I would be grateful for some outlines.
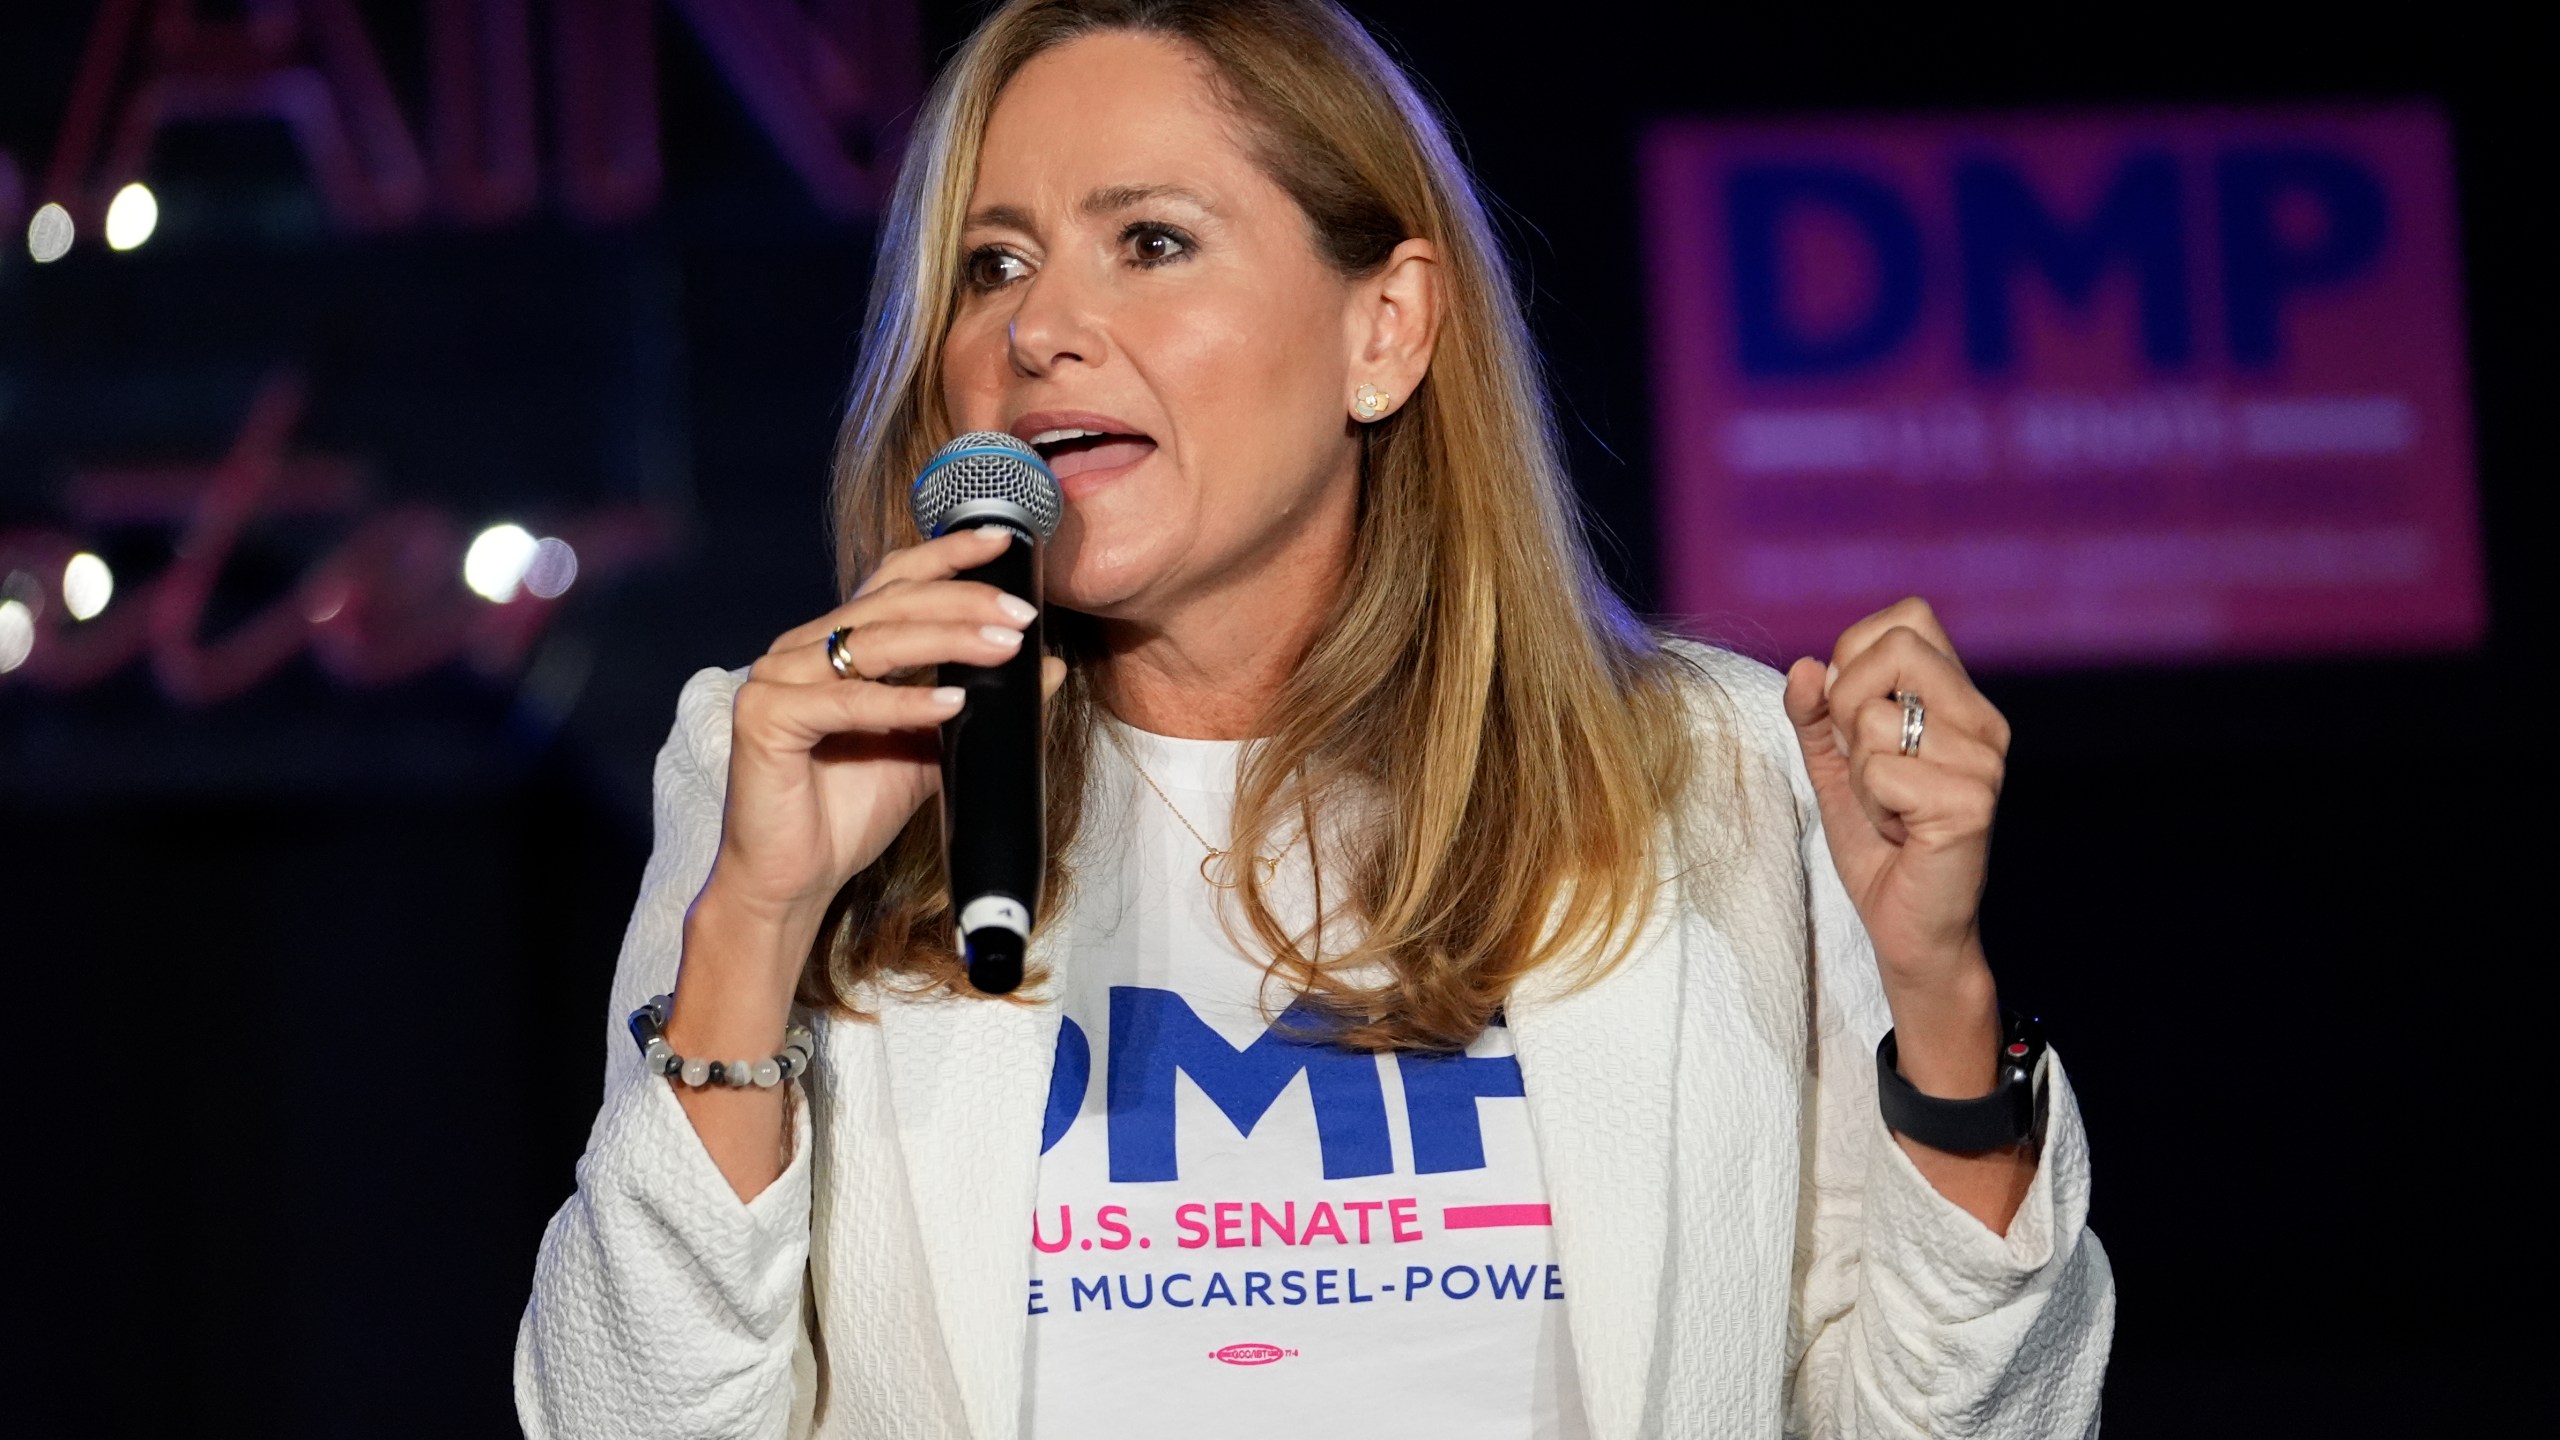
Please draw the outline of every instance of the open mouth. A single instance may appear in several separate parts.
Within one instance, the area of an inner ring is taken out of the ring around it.
[[[1155,442],[1143,435],[1070,428],[1047,430],[1031,437],[1029,442],[1060,481],[1082,473],[1114,469],[1139,461],[1156,448]]]

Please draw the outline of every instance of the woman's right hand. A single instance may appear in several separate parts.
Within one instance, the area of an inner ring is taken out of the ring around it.
[[[993,586],[953,578],[1002,554],[1011,532],[989,526],[958,531],[889,554],[850,601],[776,639],[736,691],[721,838],[710,875],[687,915],[680,972],[665,1036],[677,1054],[755,1060],[777,1049],[803,964],[832,899],[848,879],[877,858],[939,784],[937,727],[960,709],[960,691],[883,682],[897,673],[948,662],[991,665],[1013,657],[1036,610]],[[744,1198],[759,1190],[779,1169],[772,1124],[782,1113],[778,1091],[678,1090],[715,1158]],[[826,636],[851,626],[846,645],[854,677],[839,677],[825,656]],[[1043,664],[1044,690],[1064,679],[1064,663],[1050,656]]]
[[[877,858],[939,783],[937,727],[960,709],[960,691],[883,682],[902,672],[947,662],[992,665],[1013,657],[1036,610],[991,585],[952,578],[1003,553],[1011,532],[986,526],[963,530],[890,553],[849,602],[778,637],[736,692],[722,839],[705,895],[716,892],[724,905],[814,934],[827,906],[846,880]],[[827,635],[850,626],[845,648],[856,678],[840,678],[824,655]]]

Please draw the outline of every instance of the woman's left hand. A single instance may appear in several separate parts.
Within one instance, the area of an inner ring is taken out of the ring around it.
[[[1822,814],[1832,858],[1872,940],[1895,1024],[1904,1074],[1925,1092],[1957,1097],[1987,1093],[1994,1079],[1998,1005],[1977,929],[1992,823],[2011,735],[2007,721],[1973,685],[1928,604],[1914,597],[1864,618],[1840,636],[1830,668],[1814,658],[1801,659],[1789,670],[1784,698]],[[1922,707],[1922,738],[1914,753],[1903,754],[1904,707],[1896,694],[1916,695]]]

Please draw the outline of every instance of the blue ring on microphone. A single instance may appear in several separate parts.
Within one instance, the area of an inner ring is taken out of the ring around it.
[[[985,446],[970,448],[939,455],[920,473],[913,489],[921,489],[927,480],[942,468],[957,461],[978,456],[998,456],[1032,465],[1055,484],[1055,475],[1035,452],[1029,454],[1008,447]]]

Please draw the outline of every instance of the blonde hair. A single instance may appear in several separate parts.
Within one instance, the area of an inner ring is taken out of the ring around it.
[[[944,70],[920,114],[883,228],[860,361],[838,446],[832,495],[841,593],[847,598],[887,551],[917,541],[906,498],[913,478],[949,429],[937,377],[959,290],[960,233],[988,117],[1003,85],[1035,54],[1089,33],[1127,30],[1182,40],[1203,55],[1271,175],[1306,213],[1320,254],[1345,277],[1370,275],[1410,236],[1437,247],[1445,316],[1428,376],[1400,410],[1363,430],[1360,512],[1348,574],[1329,619],[1272,706],[1239,780],[1231,846],[1256,854],[1331,798],[1362,795],[1361,820],[1323,894],[1347,907],[1358,940],[1336,957],[1277,919],[1252,865],[1240,866],[1235,901],[1278,978],[1332,1024],[1333,1039],[1360,1048],[1453,1048],[1469,1043],[1523,974],[1570,957],[1597,979],[1643,925],[1657,884],[1656,827],[1696,768],[1677,661],[1597,575],[1573,513],[1534,349],[1489,221],[1442,126],[1403,73],[1356,21],[1328,0],[1017,0],[990,15]],[[855,986],[873,978],[971,994],[952,948],[936,806],[928,804],[838,898],[803,979],[803,1002],[852,1011]],[[1084,659],[1094,651],[1093,622],[1052,607],[1049,634],[1071,665],[1048,716],[1049,916],[1065,897],[1100,708]]]

